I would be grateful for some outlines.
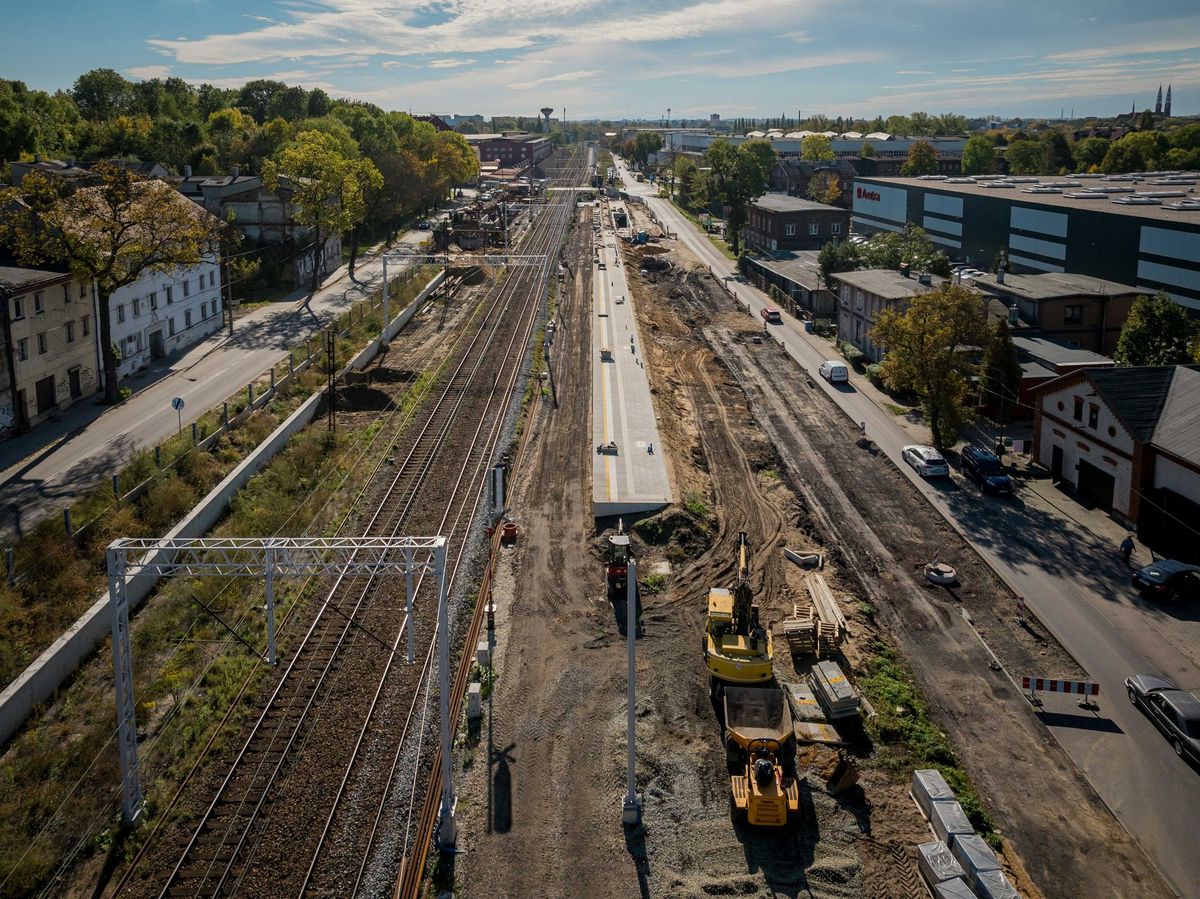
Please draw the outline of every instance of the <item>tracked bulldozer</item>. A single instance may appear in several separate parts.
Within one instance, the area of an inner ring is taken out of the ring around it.
[[[731,589],[712,587],[708,595],[706,624],[703,644],[706,664],[710,674],[710,687],[715,697],[728,684],[744,686],[770,683],[772,679],[772,643],[770,634],[760,621],[758,605],[754,603],[753,591],[750,582],[750,553],[747,534],[741,531],[738,540],[738,558],[735,579]]]

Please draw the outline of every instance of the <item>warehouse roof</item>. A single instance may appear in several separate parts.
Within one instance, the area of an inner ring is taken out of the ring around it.
[[[865,177],[855,181],[895,187],[915,188],[947,194],[1001,198],[1024,205],[1063,210],[1084,209],[1159,221],[1200,223],[1200,200],[1194,190],[1200,182],[1200,173],[1164,172],[1106,177],[1088,174],[1039,178],[1032,177],[1008,178],[978,176],[974,178],[947,178],[943,176],[903,177]]]
[[[1153,445],[1200,466],[1200,366],[1178,366],[1175,371],[1153,436]]]
[[[1031,359],[1059,370],[1065,367],[1077,368],[1084,367],[1113,367],[1113,359],[1089,350],[1071,347],[1053,340],[1038,336],[1027,336],[1018,333],[1012,335],[1012,340],[1018,352],[1026,355]]]

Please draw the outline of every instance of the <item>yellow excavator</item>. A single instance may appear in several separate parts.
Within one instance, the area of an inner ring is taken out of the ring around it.
[[[718,696],[726,684],[744,686],[769,683],[772,679],[772,644],[770,634],[759,621],[759,608],[753,601],[753,593],[750,583],[750,553],[747,534],[741,531],[738,540],[738,566],[732,590],[714,587],[709,590],[704,641],[705,660],[710,674],[710,688],[714,696]]]

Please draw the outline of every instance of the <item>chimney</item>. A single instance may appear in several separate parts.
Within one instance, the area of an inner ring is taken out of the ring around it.
[[[183,170],[184,178],[189,179],[192,177],[193,171],[191,165],[184,165]]]
[[[1005,272],[1003,268],[1002,268],[997,271],[996,276],[996,283],[1001,285],[1005,283]]]
[[[42,162],[42,158],[40,154],[35,153],[33,161],[36,165],[36,163],[40,163]]]
[[[923,272],[919,274],[918,279],[919,284],[923,286],[932,286],[931,275],[927,272]]]
[[[1014,326],[1018,324],[1019,316],[1018,308],[1015,304],[1008,308],[1008,322],[1010,326]]]
[[[910,276],[910,267],[908,263],[901,263],[899,267],[899,271],[902,277],[909,278]]]
[[[240,176],[240,165],[233,165],[231,168],[232,177],[236,179]]]

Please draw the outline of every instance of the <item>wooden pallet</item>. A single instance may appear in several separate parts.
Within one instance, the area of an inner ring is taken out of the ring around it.
[[[816,649],[819,656],[835,655],[847,634],[847,623],[836,600],[822,575],[814,572],[807,575],[805,579],[805,586],[810,598],[815,620],[815,631]]]
[[[793,606],[793,615],[782,622],[783,633],[793,654],[804,654],[813,652],[816,645],[815,619],[812,606],[802,606],[797,604]]]

